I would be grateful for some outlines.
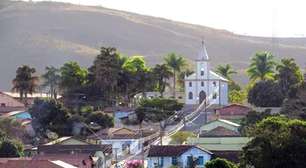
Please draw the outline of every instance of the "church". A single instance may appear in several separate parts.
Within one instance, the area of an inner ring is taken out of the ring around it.
[[[208,106],[208,104],[228,105],[228,80],[214,72],[210,68],[210,59],[207,52],[204,42],[202,40],[202,44],[199,52],[198,57],[195,61],[196,65],[194,70],[194,73],[190,75],[185,77],[185,104],[201,104],[204,100]]]

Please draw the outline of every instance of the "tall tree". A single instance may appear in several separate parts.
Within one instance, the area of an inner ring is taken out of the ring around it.
[[[181,71],[182,69],[186,64],[186,60],[181,56],[179,56],[174,53],[172,53],[168,54],[165,58],[165,61],[168,66],[172,69],[173,73],[173,97],[176,98],[176,77],[177,73]]]
[[[80,88],[80,87],[85,85],[87,82],[88,77],[88,73],[87,69],[80,67],[80,65],[76,62],[67,62],[69,63],[65,63],[60,69],[61,80],[60,81],[60,88],[65,92],[63,93],[68,93],[75,90]]]
[[[102,47],[101,46],[100,53],[96,58],[94,61],[93,65],[89,70],[91,74],[93,77],[95,86],[100,89],[103,93],[105,101],[108,101],[108,104],[111,105],[115,102],[117,94],[117,87],[118,83],[119,75],[121,68],[120,64],[124,60],[120,60],[119,54],[117,52],[115,48],[109,47]]]
[[[233,74],[237,74],[237,73],[232,67],[230,64],[226,64],[224,65],[220,65],[216,68],[216,72],[224,77],[229,80],[232,80],[232,76]]]
[[[163,97],[163,94],[165,90],[167,84],[167,80],[169,79],[172,74],[172,73],[167,65],[163,64],[161,65],[157,64],[153,69],[153,73],[155,77],[157,80],[157,88],[160,93],[161,97]]]
[[[247,72],[251,80],[255,80],[259,79],[260,80],[264,80],[273,79],[274,75],[274,70],[275,66],[274,57],[270,52],[257,52],[253,58],[251,59],[251,63],[248,69],[247,68]]]
[[[281,88],[283,92],[287,96],[289,96],[290,91],[291,93],[297,90],[302,85],[303,81],[303,75],[300,69],[296,63],[295,63],[294,59],[290,58],[291,59],[283,59],[281,60],[281,64],[277,65],[276,69],[278,72],[278,74],[276,74],[276,77]]]
[[[186,75],[187,77],[194,73],[194,71],[193,71],[188,68],[187,68],[183,70],[178,74],[178,79],[177,81],[181,88],[184,89],[185,85],[184,86],[185,82],[185,80],[184,82]]]
[[[43,81],[42,87],[43,85],[43,87],[48,89],[48,91],[50,94],[51,98],[52,98],[56,99],[58,94],[60,81],[61,77],[60,74],[60,70],[52,66],[48,67],[46,67],[46,73],[42,75]]]
[[[35,68],[32,68],[26,65],[24,65],[20,67],[19,66],[16,72],[16,76],[13,80],[13,86],[12,90],[19,92],[20,96],[20,99],[23,101],[25,98],[25,103],[27,103],[27,95],[33,93],[38,85],[38,77],[32,75],[36,72]]]

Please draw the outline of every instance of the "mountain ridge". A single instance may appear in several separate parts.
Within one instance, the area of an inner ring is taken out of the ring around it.
[[[233,33],[226,30],[209,28],[209,27],[185,23],[157,17],[154,17],[101,7],[89,6],[80,6],[67,3],[51,2],[38,2],[34,3],[24,2],[17,2],[0,10],[0,44],[0,54],[2,58],[0,65],[1,69],[0,74],[2,78],[0,85],[0,90],[7,90],[11,88],[11,81],[14,77],[16,68],[23,64],[28,64],[36,68],[41,75],[45,66],[50,65],[60,67],[65,61],[77,61],[83,66],[90,66],[94,58],[98,53],[99,47],[104,46],[111,46],[115,47],[124,54],[129,55],[144,55],[149,64],[153,65],[162,61],[163,56],[170,52],[175,52],[183,55],[189,60],[194,60],[200,47],[202,38],[204,37],[209,56],[212,58],[212,65],[215,66],[219,64],[231,63],[240,73],[234,78],[245,84],[247,78],[243,74],[249,62],[250,57],[254,55],[256,51],[267,50],[271,51],[276,54],[277,58],[288,56],[295,58],[300,65],[305,66],[304,52],[306,54],[306,38],[277,38],[255,37],[239,35]]]

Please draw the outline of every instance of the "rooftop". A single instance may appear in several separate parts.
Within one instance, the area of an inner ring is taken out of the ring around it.
[[[149,149],[148,157],[165,156],[179,156],[184,153],[193,148],[197,148],[209,154],[213,154],[211,152],[203,148],[197,147],[199,146],[191,145],[162,145],[164,146],[158,145],[151,145]]]

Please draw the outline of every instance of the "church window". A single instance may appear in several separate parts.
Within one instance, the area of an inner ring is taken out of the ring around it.
[[[189,87],[192,87],[192,82],[189,82]]]
[[[214,81],[213,84],[214,87],[216,87],[216,81]]]
[[[213,95],[213,99],[216,99],[217,97],[217,93],[214,93]]]
[[[201,70],[201,76],[204,76],[204,70]]]
[[[201,84],[202,88],[204,86],[204,82],[202,80]]]
[[[188,97],[189,99],[193,99],[193,93],[191,92],[189,92]]]

